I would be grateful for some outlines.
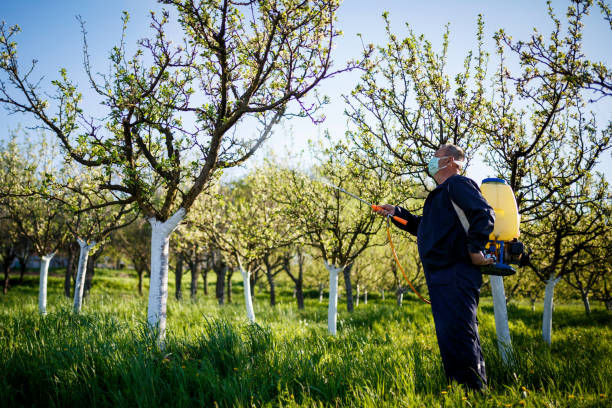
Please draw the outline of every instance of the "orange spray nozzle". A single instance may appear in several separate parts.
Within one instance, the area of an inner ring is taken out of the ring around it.
[[[405,226],[408,224],[408,221],[404,219],[397,216],[391,216],[392,219],[396,221]],[[373,211],[378,211],[382,209],[380,206],[372,204],[371,207]]]

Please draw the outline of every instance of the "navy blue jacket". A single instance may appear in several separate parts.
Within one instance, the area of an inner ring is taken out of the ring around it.
[[[483,250],[490,234],[493,230],[495,217],[494,212],[482,195],[476,183],[469,178],[459,175],[453,175],[438,186],[428,195],[425,202],[422,216],[417,216],[400,207],[396,207],[395,215],[408,221],[406,226],[394,221],[396,226],[416,236],[419,253],[425,272],[430,273],[440,269],[447,268],[459,262],[472,263],[468,252],[477,252]],[[451,202],[451,199],[464,211],[470,226],[467,235]]]

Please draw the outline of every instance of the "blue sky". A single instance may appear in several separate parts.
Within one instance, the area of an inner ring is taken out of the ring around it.
[[[445,24],[450,23],[449,73],[454,74],[460,71],[466,51],[474,45],[477,14],[482,13],[485,21],[485,45],[492,54],[494,43],[491,37],[497,29],[503,28],[516,39],[527,39],[535,26],[546,35],[550,28],[545,1],[525,0],[504,1],[480,0],[453,1],[447,0],[414,1],[409,0],[345,0],[339,12],[338,26],[345,34],[337,43],[334,56],[337,66],[341,66],[346,60],[359,57],[362,44],[356,34],[361,33],[366,42],[381,44],[385,42],[384,26],[381,16],[384,11],[388,11],[395,31],[400,37],[406,33],[405,22],[417,33],[422,33],[437,47],[440,43]],[[160,9],[156,2],[140,0],[122,1],[116,0],[94,1],[58,0],[54,1],[32,0],[11,1],[1,0],[0,19],[9,24],[19,24],[23,31],[17,38],[21,62],[38,59],[37,74],[44,77],[43,85],[58,77],[57,71],[63,66],[81,87],[87,100],[86,83],[82,65],[82,39],[76,15],[81,15],[87,24],[88,39],[94,70],[105,72],[108,66],[106,58],[111,47],[119,42],[122,10],[127,10],[131,16],[126,43],[131,44],[150,33],[148,9]],[[314,126],[307,120],[293,120],[278,128],[275,135],[260,154],[260,159],[269,150],[281,152],[287,149],[294,151],[305,148],[308,140],[328,130],[333,134],[342,135],[346,128],[346,120],[343,115],[344,105],[340,96],[351,91],[358,74],[350,74],[323,82],[319,91],[332,99],[325,111],[327,119],[321,126]],[[605,61],[610,65],[612,55],[610,51],[611,31],[595,9],[585,23],[585,52],[591,58]],[[4,137],[19,124],[26,126],[31,124],[30,118],[22,116],[7,116],[2,109],[0,113],[0,137]],[[478,181],[491,174],[485,167],[476,165],[467,173]],[[596,108],[600,123],[610,120],[611,103]],[[557,14],[563,16],[568,3],[564,1],[553,1]],[[612,161],[608,153],[600,168],[609,174],[612,169]],[[95,109],[96,100],[89,107]]]

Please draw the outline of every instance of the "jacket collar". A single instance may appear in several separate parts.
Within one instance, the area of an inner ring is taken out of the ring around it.
[[[449,177],[442,183],[436,186],[435,190],[442,188],[446,188],[446,187],[450,181],[450,180],[460,176],[460,174],[456,174]]]

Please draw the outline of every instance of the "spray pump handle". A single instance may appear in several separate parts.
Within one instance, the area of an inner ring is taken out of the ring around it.
[[[408,221],[404,219],[397,216],[393,216],[390,218],[392,218],[396,221],[405,226],[408,224]],[[371,206],[372,210],[377,211],[382,209],[382,207],[372,204]]]

